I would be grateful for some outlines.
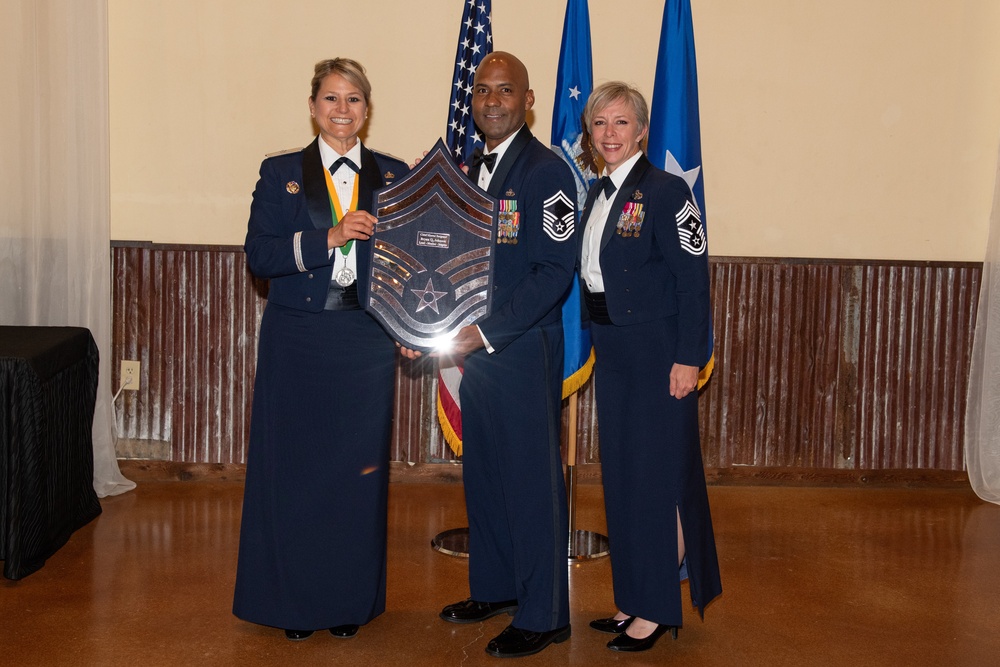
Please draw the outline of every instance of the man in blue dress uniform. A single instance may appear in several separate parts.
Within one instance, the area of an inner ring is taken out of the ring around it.
[[[486,153],[476,158],[469,175],[484,190],[500,200],[492,313],[476,325],[462,328],[453,340],[452,354],[465,355],[460,397],[463,408],[464,480],[469,526],[470,598],[443,608],[441,618],[454,623],[474,623],[504,612],[513,613],[513,622],[487,645],[486,652],[498,657],[529,656],[570,637],[567,558],[568,520],[559,439],[563,348],[560,305],[572,282],[575,259],[575,184],[569,168],[557,155],[532,136],[524,120],[535,99],[523,63],[508,53],[494,52],[484,59],[476,72],[473,97],[473,119],[485,137]]]

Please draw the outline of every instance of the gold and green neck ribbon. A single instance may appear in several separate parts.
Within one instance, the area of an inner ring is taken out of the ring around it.
[[[325,177],[331,204],[332,220],[332,227],[336,227],[343,218],[346,213],[357,209],[359,194],[359,174],[355,172],[352,197],[351,202],[346,212],[342,210],[339,198],[329,170],[324,169]],[[341,251],[344,256],[347,256],[354,240],[350,239],[341,247]]]

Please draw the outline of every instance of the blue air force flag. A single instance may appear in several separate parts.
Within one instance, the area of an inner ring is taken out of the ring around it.
[[[562,156],[572,169],[577,185],[578,209],[582,210],[586,200],[586,195],[596,176],[596,167],[589,153],[583,150],[582,113],[593,86],[589,16],[587,0],[568,0],[564,23],[557,77],[552,124],[551,140],[553,149]]]
[[[691,190],[698,209],[688,208],[678,214],[677,222],[683,249],[694,254],[703,254],[707,246],[705,221],[704,180],[702,165],[696,57],[690,0],[666,0],[664,9],[651,109],[648,155],[651,162],[667,171],[684,179]],[[714,342],[713,329],[710,318],[709,326],[708,357],[699,377],[699,388],[708,380],[714,365]]]
[[[552,147],[571,167],[577,186],[577,210],[583,210],[588,190],[596,177],[596,167],[589,151],[583,151],[583,137],[582,116],[585,105],[593,87],[589,15],[587,0],[568,0],[564,22],[555,94],[551,141]],[[580,388],[590,376],[594,361],[589,332],[581,327],[581,302],[578,280],[574,279],[571,290],[561,310],[564,334],[564,376],[562,396],[566,398]]]

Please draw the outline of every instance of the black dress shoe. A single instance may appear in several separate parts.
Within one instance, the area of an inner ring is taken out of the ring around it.
[[[535,632],[519,629],[509,625],[504,631],[490,641],[485,649],[488,654],[501,658],[526,656],[536,654],[552,643],[560,643],[570,638],[571,634],[571,625],[544,632]]]
[[[300,641],[306,639],[312,635],[314,631],[312,631],[285,629],[285,635],[287,639],[294,641]]]
[[[641,639],[634,638],[623,632],[608,643],[607,647],[612,650],[622,652],[635,652],[646,651],[653,647],[659,637],[669,631],[671,632],[673,639],[677,638],[678,629],[677,626],[665,625],[658,625],[649,636]]]
[[[439,615],[443,620],[455,623],[472,623],[484,620],[505,612],[511,614],[517,610],[518,605],[517,600],[512,600],[497,602],[479,602],[469,598],[463,601],[446,606]]]
[[[334,636],[340,638],[351,638],[355,636],[359,630],[359,626],[355,624],[348,624],[346,625],[342,625],[329,628],[329,632]]]
[[[600,632],[615,634],[623,633],[636,617],[630,616],[624,619],[616,619],[613,617],[598,619],[590,622],[590,627]]]

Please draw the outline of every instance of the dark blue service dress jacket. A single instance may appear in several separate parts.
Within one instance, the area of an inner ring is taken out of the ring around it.
[[[269,302],[310,312],[318,312],[324,309],[333,259],[327,250],[327,233],[331,225],[330,203],[317,138],[303,150],[272,156],[261,165],[261,180],[280,184],[281,188],[257,189],[245,244],[249,267],[256,277],[270,279]],[[362,147],[358,207],[369,212],[373,211],[373,192],[402,178],[408,171],[407,164],[395,158]],[[358,301],[364,305],[369,261],[368,242],[355,241],[357,248]],[[262,191],[268,196],[277,195],[277,199],[257,200]]]
[[[707,244],[703,227],[687,186],[683,179],[655,168],[643,154],[638,160],[622,185],[615,193],[610,215],[601,239],[600,262],[610,320],[617,325],[637,324],[676,315],[678,340],[675,362],[700,367],[708,363],[709,310],[710,306]],[[589,193],[581,218],[585,225],[590,223],[588,216],[601,190],[596,184]],[[634,212],[641,211],[642,219],[637,225]],[[581,231],[578,246],[581,250],[584,235]],[[586,284],[581,277],[581,294]]]

